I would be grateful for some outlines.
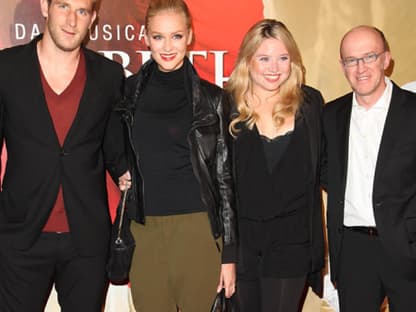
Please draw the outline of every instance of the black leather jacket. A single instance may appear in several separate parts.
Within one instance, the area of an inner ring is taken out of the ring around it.
[[[228,140],[227,124],[223,117],[228,115],[224,112],[223,93],[220,88],[204,80],[200,79],[188,59],[186,58],[184,64],[187,77],[189,77],[186,89],[191,93],[188,98],[192,98],[193,112],[193,120],[190,132],[188,134],[188,140],[191,152],[191,160],[194,173],[200,185],[201,197],[207,209],[213,235],[216,240],[222,236],[224,247],[236,244],[236,225],[234,207],[233,180],[231,174],[230,158],[226,140]],[[146,188],[146,183],[143,179],[140,169],[140,157],[133,144],[132,131],[136,107],[153,67],[158,65],[152,60],[150,60],[143,65],[138,73],[127,79],[125,99],[117,108],[120,112],[125,125],[127,142],[126,147],[130,170],[132,175],[132,190],[128,204],[128,216],[141,224],[145,223],[143,196]]]

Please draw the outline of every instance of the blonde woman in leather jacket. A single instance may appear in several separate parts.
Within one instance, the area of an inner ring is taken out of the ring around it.
[[[120,106],[125,126],[127,154],[130,164],[132,190],[128,205],[128,215],[132,220],[131,229],[136,241],[136,247],[130,274],[131,289],[136,309],[142,312],[151,311],[208,311],[217,291],[224,289],[228,297],[234,293],[235,282],[236,242],[231,169],[227,143],[227,125],[224,119],[223,93],[220,88],[199,78],[192,65],[186,56],[187,48],[192,40],[190,15],[186,4],[181,0],[159,0],[150,2],[146,17],[146,42],[152,52],[152,58],[142,66],[138,73],[129,78],[126,85],[126,99]]]

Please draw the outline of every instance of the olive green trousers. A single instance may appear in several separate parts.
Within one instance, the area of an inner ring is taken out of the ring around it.
[[[131,222],[131,228],[136,244],[130,275],[131,289],[134,304],[137,312],[176,312],[178,308],[182,312],[208,312],[216,294],[216,289],[219,282],[221,263],[221,255],[212,236],[208,217],[206,212],[166,216],[146,217],[146,224],[142,225],[135,222]]]

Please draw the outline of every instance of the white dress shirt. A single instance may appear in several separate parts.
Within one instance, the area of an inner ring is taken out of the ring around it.
[[[344,226],[376,226],[372,200],[375,169],[384,126],[392,95],[392,82],[385,77],[386,87],[383,94],[373,106],[368,110],[357,103],[355,92],[353,98],[349,135],[348,161],[346,187],[345,195]]]

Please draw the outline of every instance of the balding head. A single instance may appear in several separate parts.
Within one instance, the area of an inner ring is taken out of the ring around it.
[[[389,45],[382,31],[375,27],[366,25],[362,25],[355,27],[348,31],[343,37],[341,41],[340,48],[340,58],[346,57],[349,55],[345,55],[344,50],[349,48],[353,45],[358,45],[364,41],[372,41],[374,46],[378,48],[379,51],[390,51]]]

